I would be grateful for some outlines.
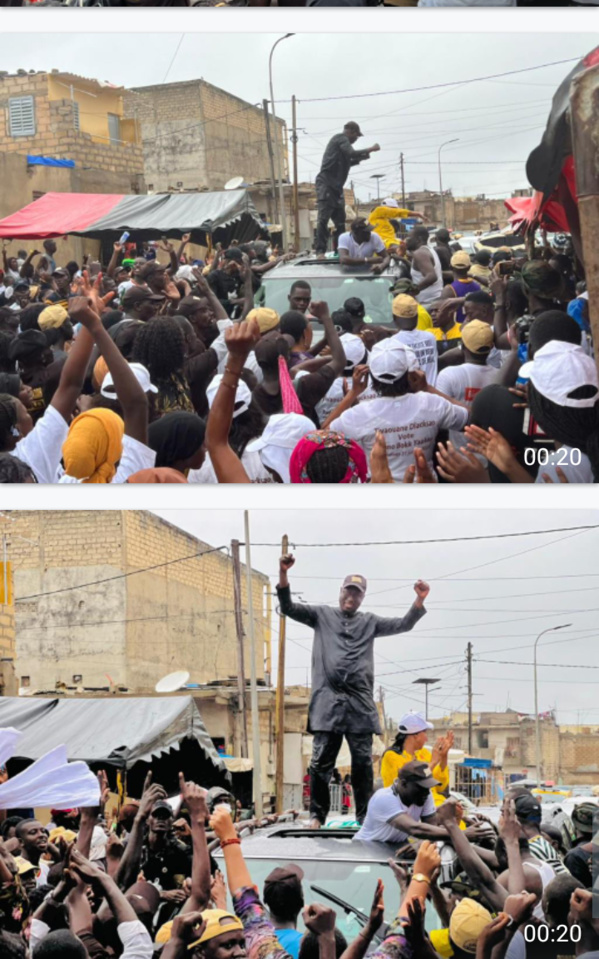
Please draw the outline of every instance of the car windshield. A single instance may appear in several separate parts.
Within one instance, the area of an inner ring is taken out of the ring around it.
[[[391,289],[393,278],[388,276],[344,276],[338,274],[330,276],[314,277],[307,275],[303,277],[311,286],[313,300],[322,300],[328,303],[330,313],[342,307],[347,298],[358,297],[365,303],[366,322],[389,325],[392,321],[391,304],[392,298]],[[265,276],[262,288],[264,305],[277,311],[280,315],[289,309],[288,296],[292,283],[292,279],[269,279]]]
[[[303,887],[306,904],[321,902],[332,907],[337,914],[336,925],[349,942],[358,934],[363,926],[353,914],[347,914],[343,909],[312,890],[310,886],[315,885],[348,903],[368,916],[371,908],[377,881],[381,877],[384,883],[385,921],[389,923],[396,917],[399,907],[399,887],[387,863],[350,861],[310,860],[297,860],[304,873]],[[261,892],[266,878],[271,871],[282,864],[278,859],[254,859],[247,857],[247,862],[252,881]],[[426,909],[426,929],[440,929],[442,925],[430,901]],[[298,930],[304,931],[300,913],[298,920]],[[289,858],[293,862],[292,847]]]

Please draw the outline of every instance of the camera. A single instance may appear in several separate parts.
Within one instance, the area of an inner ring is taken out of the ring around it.
[[[525,314],[517,319],[514,324],[517,336],[518,342],[520,345],[527,344],[529,339],[530,330],[535,318],[531,315]]]

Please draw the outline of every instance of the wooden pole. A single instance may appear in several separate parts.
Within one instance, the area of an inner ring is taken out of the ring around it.
[[[599,226],[599,65],[586,70],[573,80],[570,91],[570,123],[576,178],[582,247],[588,295],[589,318],[596,362],[599,369],[599,247],[597,243]]]
[[[275,792],[276,810],[279,814],[283,812],[284,770],[284,734],[285,730],[284,711],[285,681],[285,652],[286,630],[286,618],[283,614],[279,616],[279,633],[277,679],[275,710],[276,762]],[[289,550],[289,544],[288,535],[283,535],[282,541],[281,555],[286,555]]]
[[[467,675],[468,697],[468,752],[469,756],[472,756],[472,674],[472,643],[469,641],[467,648]]]
[[[293,171],[293,196],[295,247],[298,252],[300,248],[299,200],[298,185],[297,142],[298,142],[297,129],[296,96],[292,94],[292,133]]]
[[[238,687],[240,729],[240,751],[242,758],[248,758],[248,741],[246,705],[246,686],[244,660],[244,636],[241,595],[241,581],[240,544],[238,540],[231,540],[231,548],[233,571],[235,621],[238,647],[238,655],[237,659],[238,671],[237,675]]]

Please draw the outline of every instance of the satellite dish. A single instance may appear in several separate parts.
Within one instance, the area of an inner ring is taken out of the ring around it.
[[[158,693],[167,693],[176,691],[184,687],[190,678],[190,673],[185,670],[171,672],[156,683],[155,690]]]
[[[244,184],[244,178],[241,176],[237,176],[227,181],[227,182],[224,186],[224,190],[236,190]]]

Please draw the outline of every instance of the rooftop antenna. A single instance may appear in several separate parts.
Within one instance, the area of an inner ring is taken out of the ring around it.
[[[185,687],[188,682],[190,677],[190,673],[184,669],[179,671],[175,671],[165,676],[156,683],[155,690],[158,693],[168,693],[177,691]]]

